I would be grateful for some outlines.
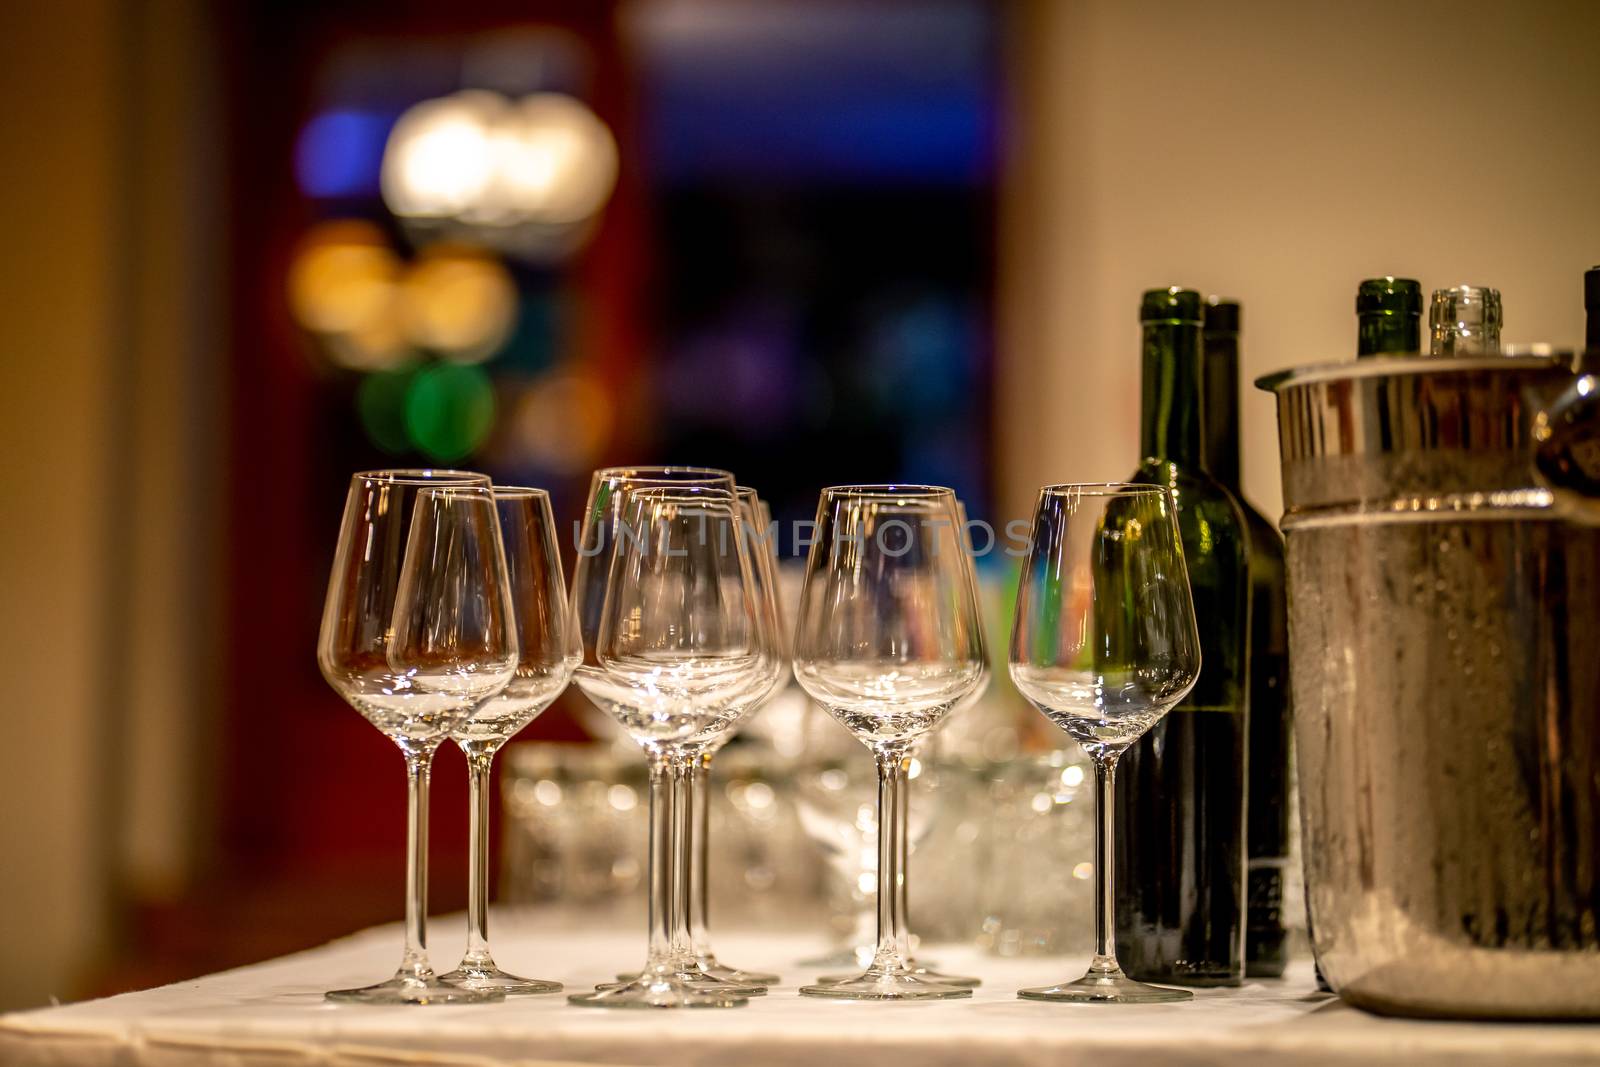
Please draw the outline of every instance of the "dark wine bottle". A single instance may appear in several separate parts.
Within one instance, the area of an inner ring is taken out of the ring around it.
[[[1584,287],[1584,302],[1586,314],[1586,350],[1590,352],[1600,351],[1600,264],[1585,272]]]
[[[1176,494],[1180,532],[1202,640],[1202,671],[1191,693],[1120,757],[1117,779],[1116,933],[1120,966],[1135,979],[1207,986],[1240,984],[1243,973],[1245,876],[1245,815],[1249,607],[1248,540],[1243,513],[1231,493],[1204,469],[1201,382],[1203,301],[1196,291],[1174,288],[1146,292],[1141,307],[1143,334],[1141,463],[1132,480],[1169,486]]]
[[[1421,352],[1420,325],[1422,305],[1421,285],[1415,280],[1386,276],[1363,280],[1359,285],[1356,301],[1358,320],[1358,356],[1365,357],[1382,354]]]
[[[1282,538],[1274,525],[1242,495],[1239,424],[1239,346],[1241,311],[1239,303],[1211,297],[1205,309],[1202,373],[1204,467],[1237,499],[1245,518],[1249,552],[1250,614],[1247,753],[1245,974],[1249,977],[1281,977],[1288,962],[1283,890],[1290,846],[1289,796],[1292,723],[1289,692],[1285,564]]]

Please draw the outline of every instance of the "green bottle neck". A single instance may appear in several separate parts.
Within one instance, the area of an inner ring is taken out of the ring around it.
[[[1239,393],[1239,337],[1237,333],[1204,333],[1202,375],[1204,417],[1202,421],[1203,463],[1208,472],[1227,488],[1237,491],[1240,483]]]
[[[1196,471],[1204,467],[1201,431],[1201,383],[1202,329],[1199,323],[1165,320],[1144,323],[1142,376],[1141,439],[1142,459],[1161,459]]]
[[[1377,312],[1358,315],[1358,357],[1390,352],[1420,352],[1420,316],[1405,315]]]

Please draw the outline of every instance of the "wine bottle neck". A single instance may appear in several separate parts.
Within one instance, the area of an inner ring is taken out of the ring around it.
[[[1358,321],[1358,356],[1369,356],[1382,353],[1395,352],[1420,352],[1420,316],[1405,314],[1375,312],[1360,315]]]
[[[1202,424],[1204,466],[1213,477],[1230,489],[1238,490],[1240,477],[1239,402],[1239,337],[1237,333],[1208,331],[1204,333],[1202,374],[1204,405]]]
[[[1200,364],[1202,340],[1200,323],[1172,320],[1145,321],[1143,328],[1141,435],[1142,458],[1164,460],[1193,468],[1203,467]]]

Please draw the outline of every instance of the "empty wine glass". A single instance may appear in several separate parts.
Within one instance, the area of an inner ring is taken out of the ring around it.
[[[616,702],[617,691],[601,670],[596,653],[610,571],[619,549],[638,534],[623,523],[622,506],[629,489],[691,487],[715,489],[734,497],[736,486],[732,473],[714,468],[678,466],[605,467],[593,474],[580,535],[571,594],[582,639],[584,659],[574,676],[608,730],[617,729],[627,711]],[[657,804],[672,833],[662,852],[660,878],[647,880],[651,916],[664,916],[670,907],[678,913],[673,929],[682,936],[673,948],[679,959],[681,981],[749,996],[765,992],[764,987],[747,983],[735,986],[698,970],[688,932],[690,856],[675,821],[677,811],[688,815],[684,769],[674,766],[665,769],[662,793]],[[618,975],[625,984],[638,974]],[[637,741],[624,727],[623,736]]]
[[[495,963],[488,943],[489,845],[492,763],[502,745],[546,709],[565,688],[582,652],[566,592],[554,520],[547,492],[535,488],[494,487],[493,498],[505,551],[511,594],[511,608],[521,651],[512,678],[501,692],[476,705],[454,728],[451,736],[466,757],[469,772],[470,848],[467,949],[456,969],[439,977],[442,981],[474,989],[495,989],[509,995],[555,993],[563,988],[559,982],[524,978],[504,972]]]
[[[912,746],[939,723],[979,682],[984,665],[978,606],[961,545],[955,493],[942,487],[880,485],[835,487],[822,491],[795,633],[794,673],[801,686],[875,755],[878,772],[878,946],[872,965],[853,979],[802,987],[803,996],[879,1000],[940,999],[971,996],[971,989],[942,985],[913,974],[908,964],[908,940],[901,892],[904,821],[898,811],[906,802],[906,777]]]
[[[778,974],[748,971],[719,963],[710,945],[708,876],[709,776],[714,756],[735,733],[733,725],[699,744],[698,753],[690,751],[689,772],[684,781],[688,811],[688,832],[684,847],[688,854],[687,925],[694,966],[703,973],[737,985],[769,986],[781,981]],[[739,504],[741,536],[746,537],[756,595],[762,607],[762,624],[771,632],[766,642],[779,665],[769,691],[753,703],[746,714],[751,714],[781,689],[786,679],[782,655],[783,622],[776,587],[777,576],[775,535],[766,506],[753,489],[739,485],[736,489]]]
[[[738,517],[737,498],[731,489],[701,485],[622,485],[616,537],[594,649],[596,664],[578,668],[579,685],[642,746],[650,763],[650,941],[645,971],[626,983],[569,998],[582,1006],[629,1008],[730,1007],[747,1003],[742,989],[691,968],[682,892],[688,881],[678,875],[687,859],[680,846],[689,817],[680,786],[696,746],[729,726],[768,692],[777,671]]]
[[[1095,841],[1096,899],[1096,950],[1086,975],[1076,981],[1018,991],[1024,999],[1089,1002],[1146,1002],[1187,1000],[1190,991],[1142,984],[1127,977],[1116,962],[1113,914],[1113,780],[1118,757],[1187,693],[1200,673],[1201,653],[1189,583],[1175,517],[1176,503],[1169,489],[1147,484],[1050,485],[1040,491],[1032,525],[1029,551],[1020,574],[1010,652],[1010,674],[1020,692],[1082,747],[1095,766],[1098,800]]]
[[[912,835],[909,820],[909,804],[901,804],[896,809],[901,825],[894,831],[900,854],[900,877],[896,883],[899,900],[897,906],[906,923],[909,943],[910,915],[908,891]],[[973,976],[954,975],[939,971],[908,953],[906,962],[909,972],[919,977],[943,985],[973,988],[981,985],[981,980]],[[958,541],[975,601],[981,606],[971,540],[968,534],[968,516],[963,502],[958,497],[955,502],[959,536]],[[950,709],[953,715],[977,703],[987,688],[991,675],[986,637],[980,623],[978,635],[982,656],[982,670],[976,685]],[[913,756],[923,758],[925,766],[932,757],[931,732],[914,746]],[[818,979],[818,984],[834,984],[852,979],[857,972],[824,976]]]
[[[511,619],[504,558],[487,477],[467,472],[418,470],[361,473],[352,477],[327,594],[318,645],[319,667],[333,689],[399,746],[405,758],[409,787],[405,950],[396,976],[374,986],[328,992],[328,999],[369,1003],[463,1003],[500,999],[501,993],[459,988],[439,981],[426,956],[427,816],[430,769],[435,750],[475,704],[507,685],[518,655],[515,627]]]

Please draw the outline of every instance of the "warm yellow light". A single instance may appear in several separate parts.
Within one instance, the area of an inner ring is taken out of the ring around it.
[[[512,419],[514,443],[531,460],[549,470],[562,473],[579,473],[593,468],[611,436],[615,412],[606,391],[590,378],[575,374],[557,373],[532,386],[517,404]]]
[[[514,326],[516,311],[516,289],[508,272],[498,260],[478,250],[462,246],[436,245],[422,253],[402,282],[402,310],[406,331],[414,344],[461,363],[479,362],[497,353]]]
[[[400,262],[376,226],[356,219],[324,223],[312,229],[297,250],[289,271],[288,292],[292,315],[303,328],[322,337],[331,359],[354,370],[375,370],[392,366],[406,358],[406,350],[397,315]]]

